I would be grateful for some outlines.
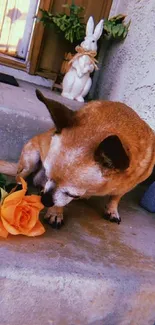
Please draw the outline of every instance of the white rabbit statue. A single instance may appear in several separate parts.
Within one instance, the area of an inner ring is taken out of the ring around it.
[[[86,30],[86,36],[84,40],[80,45],[76,47],[76,51],[78,52],[72,59],[69,63],[70,67],[63,80],[62,85],[63,90],[61,95],[64,97],[81,102],[84,102],[84,98],[88,93],[92,84],[92,81],[90,75],[94,70],[94,69],[98,69],[96,64],[97,60],[94,58],[97,54],[97,42],[101,35],[102,34],[104,21],[103,19],[99,22],[94,31],[94,22],[93,17],[90,17],[87,23]]]

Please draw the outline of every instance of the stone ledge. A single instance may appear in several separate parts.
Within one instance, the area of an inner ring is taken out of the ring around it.
[[[0,155],[0,159],[12,161],[17,161],[23,146],[29,139],[36,135],[48,130],[49,128],[53,126],[49,113],[45,105],[38,100],[35,94],[35,89],[38,88],[43,92],[45,96],[54,100],[63,103],[71,109],[73,110],[77,110],[83,105],[76,101],[72,101],[65,98],[54,92],[49,89],[22,81],[18,80],[20,87],[16,87],[0,83],[0,149],[1,147]]]
[[[23,146],[29,139],[36,135],[49,129],[53,124],[51,120],[47,119],[43,121],[36,117],[23,113],[19,113],[8,110],[4,108],[0,108],[0,159],[4,160],[13,161],[17,161]]]

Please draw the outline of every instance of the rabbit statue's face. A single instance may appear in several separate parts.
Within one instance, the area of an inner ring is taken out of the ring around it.
[[[97,43],[94,37],[93,38],[93,34],[92,36],[86,36],[84,40],[81,44],[82,48],[83,48],[88,51],[97,51]]]
[[[92,17],[90,17],[87,23],[86,30],[86,36],[83,42],[81,43],[81,47],[85,49],[85,50],[92,51],[97,51],[97,42],[101,35],[102,34],[104,21],[103,19],[101,20],[100,21],[95,28],[95,31],[94,28],[94,21]]]

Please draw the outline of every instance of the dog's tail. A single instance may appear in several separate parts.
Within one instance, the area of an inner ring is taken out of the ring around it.
[[[0,160],[0,173],[5,174],[11,176],[16,176],[17,172],[17,168],[18,164],[17,163],[13,163],[2,160]]]

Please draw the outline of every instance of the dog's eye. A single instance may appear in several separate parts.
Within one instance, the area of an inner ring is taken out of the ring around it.
[[[65,191],[64,193],[65,195],[76,199],[81,197],[79,196],[70,194],[69,192]]]
[[[96,40],[91,41],[94,43],[95,41]]]

